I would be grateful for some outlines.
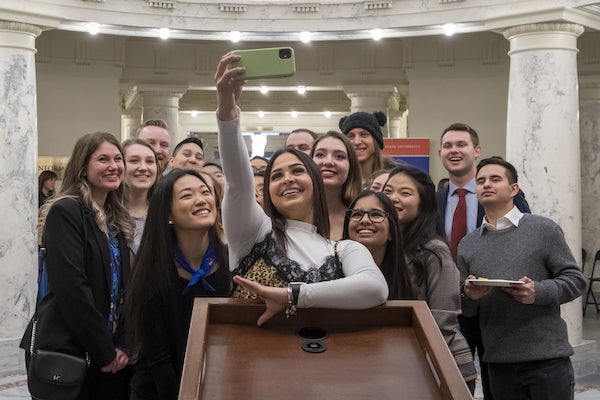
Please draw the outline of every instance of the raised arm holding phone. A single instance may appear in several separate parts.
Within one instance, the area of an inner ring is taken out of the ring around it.
[[[230,267],[235,276],[234,281],[246,293],[251,292],[265,300],[267,309],[257,322],[260,326],[274,315],[284,310],[292,316],[297,308],[318,307],[348,309],[363,309],[382,304],[388,297],[387,283],[368,250],[361,244],[347,240],[336,242],[329,240],[329,224],[322,180],[319,171],[307,155],[293,149],[280,150],[274,154],[268,164],[265,176],[265,211],[255,201],[254,180],[240,128],[240,111],[237,105],[244,82],[235,78],[244,72],[244,67],[232,67],[241,57],[230,52],[221,58],[215,76],[218,100],[217,116],[223,169],[228,179],[223,204],[223,219],[225,231],[229,241]],[[283,287],[269,287],[268,282],[258,283],[242,277],[255,268],[258,263],[267,264],[279,282],[290,283]]]

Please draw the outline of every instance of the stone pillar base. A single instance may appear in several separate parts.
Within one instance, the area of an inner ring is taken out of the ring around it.
[[[600,356],[597,350],[597,342],[593,340],[584,340],[577,345],[573,345],[574,355],[570,357],[573,365],[575,378],[597,373],[600,365]]]
[[[2,376],[18,374],[25,374],[26,367],[25,369],[24,351],[19,346],[21,338],[15,338],[11,339],[4,339],[0,340],[0,377]]]

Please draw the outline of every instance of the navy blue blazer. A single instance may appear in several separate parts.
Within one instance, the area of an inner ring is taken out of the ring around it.
[[[449,190],[449,186],[445,186],[445,187],[436,192],[436,198],[438,210],[441,220],[442,226],[445,230],[445,215]],[[526,213],[531,213],[528,203],[525,198],[525,195],[520,188],[517,194],[513,199],[513,202],[521,212]],[[482,205],[478,203],[477,223],[476,224],[477,227],[481,226],[482,221],[485,213]]]

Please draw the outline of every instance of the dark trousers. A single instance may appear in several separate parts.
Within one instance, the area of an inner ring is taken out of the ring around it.
[[[556,359],[516,363],[488,363],[488,369],[491,389],[496,400],[573,400],[575,380],[572,365],[569,357]]]
[[[474,358],[475,358],[475,352],[477,351],[481,373],[482,389],[485,400],[495,400],[490,388],[487,363],[483,362],[483,356],[485,352],[482,341],[481,332],[479,322],[479,316],[467,317],[460,315],[459,314],[458,319],[460,330],[467,342]]]

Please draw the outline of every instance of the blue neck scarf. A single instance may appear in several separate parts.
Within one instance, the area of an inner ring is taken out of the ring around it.
[[[210,243],[204,255],[199,269],[193,269],[183,255],[178,245],[175,246],[175,260],[180,267],[192,276],[184,292],[184,293],[191,287],[200,281],[205,289],[210,292],[215,293],[216,289],[209,284],[206,278],[209,273],[213,268],[216,262],[215,253],[213,245]]]

